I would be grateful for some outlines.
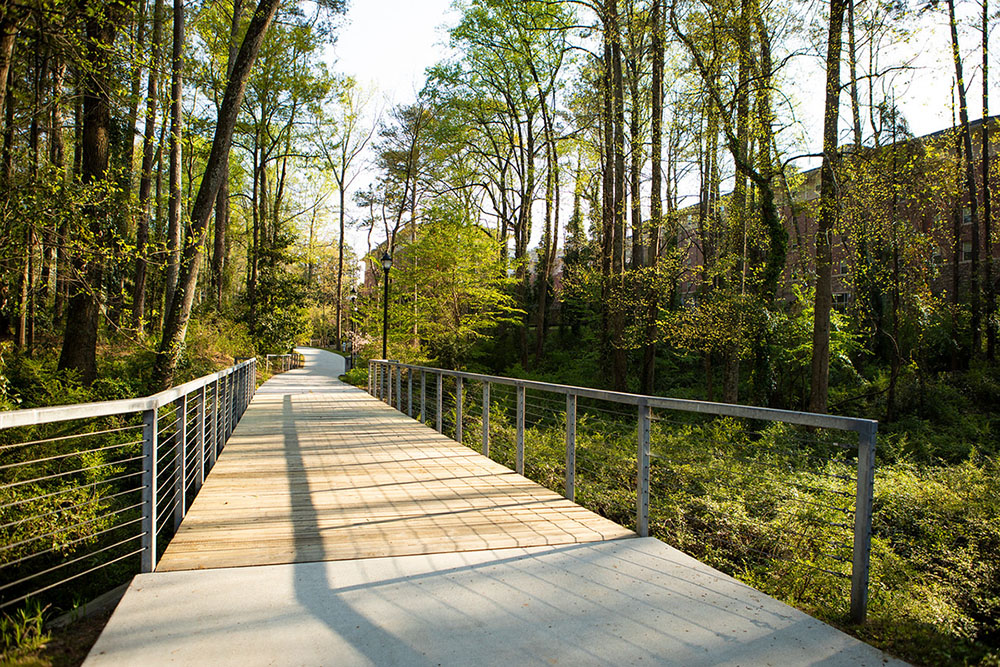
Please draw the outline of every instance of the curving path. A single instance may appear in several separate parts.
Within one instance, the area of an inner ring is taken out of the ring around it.
[[[324,351],[305,348],[306,366],[274,377],[260,388],[154,573],[136,577],[88,659],[87,665],[179,664],[258,665],[677,664],[880,665],[891,660],[880,652],[698,562],[655,539],[638,537],[458,444],[336,379],[344,360]]]

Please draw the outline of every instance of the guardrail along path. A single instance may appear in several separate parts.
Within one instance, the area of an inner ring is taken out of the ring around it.
[[[136,577],[86,661],[89,667],[147,664],[216,665],[344,665],[679,664],[884,665],[883,653],[700,563],[654,538],[642,538],[499,465],[336,379],[343,360],[323,351],[305,349],[305,367],[278,375],[259,389],[154,572]]]
[[[319,351],[309,353],[307,367],[289,371],[273,378],[258,392],[156,568],[163,571],[409,555],[502,548],[560,545],[632,537],[636,534],[585,509],[403,415],[360,390],[321,376]]]

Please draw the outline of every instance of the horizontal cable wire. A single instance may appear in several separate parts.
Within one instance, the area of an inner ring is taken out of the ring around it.
[[[21,486],[41,481],[45,481],[85,472],[91,471],[135,461],[142,460],[143,456],[138,456],[104,463],[97,465],[54,474],[28,480],[24,480],[9,484],[0,486],[0,490],[4,490]]]
[[[41,439],[19,443],[0,446],[0,451],[4,451],[20,447],[25,447],[38,444],[43,444],[68,440],[75,439],[139,429],[143,428],[142,424],[124,427],[108,429],[94,432],[87,432]],[[131,413],[122,413],[126,415]],[[36,425],[41,426],[42,424]]]
[[[82,450],[53,456],[8,464],[0,465],[0,470],[3,470],[26,466],[69,458],[86,454],[99,452],[131,446],[142,443],[142,440],[138,440],[86,450]]]
[[[22,499],[0,506],[0,509],[6,509],[37,501],[71,493],[75,491],[98,486],[103,484],[107,484],[143,474],[143,471],[138,471],[97,481],[87,484],[56,491],[37,496]],[[142,486],[138,488],[146,488]]]
[[[109,561],[67,578],[59,582],[47,586],[12,600],[0,603],[0,610],[6,607],[22,601],[32,596],[46,591],[80,577],[91,573],[113,564],[144,551],[146,547],[143,547]]]
[[[142,516],[137,518],[122,522],[113,526],[91,534],[48,549],[23,556],[11,561],[0,563],[0,569],[11,567],[35,558],[60,551],[66,547],[90,540],[102,535],[113,532],[143,521]],[[145,533],[140,531],[137,535],[142,535]]]
[[[0,529],[5,529],[35,520],[56,514],[58,514],[103,501],[109,500],[141,490],[144,487],[137,487],[106,496],[98,496],[69,507],[61,507],[42,514],[34,515],[0,525]]]

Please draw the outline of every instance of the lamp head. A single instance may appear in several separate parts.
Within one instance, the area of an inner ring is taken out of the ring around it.
[[[385,271],[389,271],[391,268],[393,262],[392,258],[386,250],[381,257],[381,262],[382,266]]]

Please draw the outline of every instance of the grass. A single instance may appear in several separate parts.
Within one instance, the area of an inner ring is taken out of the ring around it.
[[[44,640],[29,648],[25,647],[18,650],[0,655],[0,665],[15,667],[75,667],[82,664],[110,618],[113,611],[108,611],[83,617],[58,629],[54,628],[46,632]]]

